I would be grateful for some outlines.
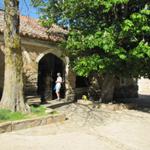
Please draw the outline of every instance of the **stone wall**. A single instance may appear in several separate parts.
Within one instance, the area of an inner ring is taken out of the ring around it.
[[[120,79],[116,80],[114,94],[113,98],[114,100],[118,99],[127,98],[134,98],[138,97],[138,89],[137,80],[129,78],[122,78],[124,79]],[[75,99],[81,99],[82,95],[88,95],[89,87],[86,87],[82,88],[76,88],[75,91]],[[95,99],[97,97],[98,100],[98,97],[100,94],[99,95],[100,91],[98,86],[95,94],[97,94],[92,96],[94,97],[95,95]],[[96,83],[99,81],[94,82]]]
[[[33,95],[37,95],[37,89],[38,71],[38,64],[39,62],[46,54],[51,53],[58,57],[59,58],[64,62],[65,66],[65,78],[66,94],[66,98],[72,100],[74,99],[75,80],[75,76],[73,72],[70,70],[69,69],[69,61],[68,57],[64,56],[62,51],[56,46],[50,44],[50,43],[46,45],[38,43],[35,39],[34,43],[30,42],[29,38],[25,44],[22,39],[22,45],[23,63],[23,71],[24,83],[25,94],[28,95],[32,96]],[[0,94],[2,93],[4,77],[4,55],[2,51],[0,49],[0,61],[1,59],[0,68]],[[1,38],[0,41],[2,41]],[[1,45],[2,43],[2,42],[0,43]]]
[[[28,45],[23,45],[23,50],[24,68],[24,76],[25,86],[25,90],[27,94],[31,94],[35,95],[36,93],[37,87],[38,69],[38,64],[42,57],[43,58],[46,54],[51,53],[58,57],[64,62],[65,66],[65,87],[66,91],[65,96],[66,94],[66,100],[74,100],[75,95],[74,94],[75,86],[75,82],[76,78],[74,73],[69,67],[69,61],[68,57],[67,57],[63,55],[63,51],[58,50],[57,47],[52,47],[47,49],[47,48]]]
[[[114,99],[119,98],[134,98],[138,97],[138,88],[137,81],[136,79],[128,78],[122,78],[116,81],[116,85],[114,95]]]
[[[46,49],[42,47],[40,47],[29,45],[22,45],[23,55],[23,62],[24,62],[23,66],[24,78],[25,88],[24,86],[25,90],[25,94],[32,95],[36,95],[37,85],[38,69],[38,63],[36,61],[37,57]]]
[[[27,93],[31,93],[35,94],[37,86],[37,79],[38,67],[38,63],[36,63],[36,58],[38,57],[39,53],[41,53],[44,48],[40,47],[31,46],[27,45],[22,45],[23,57],[23,73],[25,86],[24,89],[25,87],[25,92]],[[4,55],[1,49],[0,51],[0,61],[1,59],[0,68],[0,94],[2,93],[4,78]]]

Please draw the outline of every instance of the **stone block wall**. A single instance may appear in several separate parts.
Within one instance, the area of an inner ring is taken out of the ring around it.
[[[119,98],[134,98],[138,97],[138,88],[137,81],[136,79],[128,78],[122,78],[116,81],[116,85],[114,95],[114,99]]]
[[[37,58],[40,53],[42,53],[42,49],[44,52],[44,48],[40,47],[33,46],[29,45],[22,45],[23,53],[23,63],[24,61],[23,68],[24,81],[25,85],[24,87],[25,91],[25,94],[32,95],[36,95],[37,85],[38,69],[38,63],[36,61]]]
[[[25,86],[24,88],[27,94],[29,91],[34,93],[35,94],[37,82],[37,74],[38,68],[37,70],[38,65],[35,60],[36,60],[37,57],[40,52],[39,52],[37,47],[33,47],[25,45],[22,45],[23,57],[23,74]],[[0,51],[0,61],[1,59],[0,68],[0,97],[2,92],[4,80],[4,55],[1,49]],[[1,48],[1,44],[0,46]]]
[[[65,70],[66,72],[65,78],[66,92],[66,98],[70,100],[73,100],[74,98],[75,80],[75,74],[70,70],[69,69],[69,65],[65,56],[62,55],[63,52],[59,50],[57,50],[57,46],[52,45],[47,45],[47,47],[44,45],[39,46],[38,44],[34,43],[34,47],[31,42],[31,44],[26,43],[28,44],[22,44],[23,63],[23,72],[24,86],[25,94],[28,95],[32,96],[33,95],[37,95],[37,90],[38,72],[38,64],[41,58],[45,55],[49,53],[51,53],[55,55],[61,59],[64,63],[66,66]],[[0,61],[1,59],[0,68],[0,94],[2,93],[4,77],[4,55],[2,51],[0,49]],[[0,43],[1,45],[2,43],[2,42]]]

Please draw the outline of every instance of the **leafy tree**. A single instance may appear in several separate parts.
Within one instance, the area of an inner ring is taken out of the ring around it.
[[[2,98],[0,103],[0,107],[2,108],[9,109],[13,111],[17,111],[26,112],[30,109],[29,108],[27,104],[25,104],[23,90],[23,71],[22,73],[23,65],[22,57],[21,44],[19,32],[19,10],[18,12],[19,1],[17,0],[4,0],[5,8],[4,18],[5,22],[4,39],[5,46],[4,50],[5,58],[5,69],[4,84],[4,88]]]
[[[68,27],[70,32],[67,40],[65,44],[71,59],[73,67],[77,74],[81,76],[88,76],[96,73],[104,77],[102,81],[105,81],[105,78],[114,80],[115,77],[137,77],[144,76],[150,78],[150,48],[149,44],[150,34],[150,5],[148,0],[81,0],[33,0],[33,5],[39,8],[41,15],[41,22],[45,27],[49,27],[53,23],[63,26]],[[106,93],[104,97],[101,99],[107,99],[105,96],[108,95],[110,90],[112,94],[111,88],[114,87],[114,82],[111,83],[113,84],[105,84],[105,88],[100,88],[109,90],[105,91],[102,90],[101,94]],[[107,85],[110,87],[108,89]]]

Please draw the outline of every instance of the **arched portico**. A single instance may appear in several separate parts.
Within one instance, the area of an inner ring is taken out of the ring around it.
[[[58,72],[60,72],[62,76],[64,82],[63,83],[61,94],[61,97],[66,99],[67,100],[73,100],[74,98],[74,87],[75,89],[73,82],[75,82],[75,76],[74,78],[73,74],[70,74],[69,63],[69,58],[61,53],[63,52],[57,49],[58,50],[55,50],[49,49],[39,54],[36,59],[36,62],[38,66],[38,70],[37,85],[38,92],[43,89],[45,91],[45,95],[48,95],[49,93],[49,98],[52,99],[56,98],[55,97],[55,94],[53,90],[54,85],[56,78],[57,71]],[[45,81],[44,85],[45,83],[44,87],[40,87],[40,83],[41,85],[43,81],[44,83]]]
[[[64,81],[65,81],[65,66],[64,62],[59,58],[53,54],[51,53],[47,53],[49,54],[44,55],[40,60],[38,64],[38,79],[37,86],[38,90],[37,90],[39,95],[40,95],[42,100],[45,100],[46,97],[49,97],[51,99],[55,99],[56,97],[54,89],[55,83],[57,77],[57,73],[61,73],[61,75]],[[60,92],[61,98],[65,98],[65,82],[64,83],[63,81],[61,90]]]

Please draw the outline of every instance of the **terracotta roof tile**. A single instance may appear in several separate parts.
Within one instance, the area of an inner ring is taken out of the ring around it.
[[[56,25],[52,25],[52,27],[51,28],[47,30],[47,29],[39,25],[38,19],[34,19],[30,17],[26,16],[20,16],[20,33],[22,36],[34,38],[44,40],[58,42],[63,40],[64,38],[64,34],[65,36],[68,32],[69,31],[65,30],[62,28]],[[4,30],[4,12],[2,11],[0,11],[0,32],[2,33]]]

